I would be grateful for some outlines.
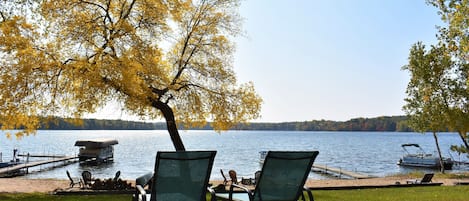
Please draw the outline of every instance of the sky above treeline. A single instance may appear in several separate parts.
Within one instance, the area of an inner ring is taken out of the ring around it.
[[[408,72],[400,70],[402,66],[406,65],[410,47],[419,40],[427,45],[436,44],[436,25],[443,25],[435,7],[426,4],[425,0],[296,0],[289,1],[281,0],[250,0],[242,2],[240,13],[244,20],[244,27],[247,37],[237,39],[237,50],[234,67],[240,82],[252,81],[264,101],[261,118],[255,121],[264,122],[274,122],[319,120],[324,119],[329,120],[344,121],[352,118],[403,115],[402,107],[406,96],[405,91],[410,78]]]
[[[343,121],[360,117],[371,118],[381,116],[404,115],[402,108],[406,96],[405,92],[409,79],[409,73],[400,69],[407,64],[409,51],[412,45],[421,40],[426,45],[436,44],[437,25],[443,25],[435,7],[426,4],[426,0],[243,0],[239,12],[242,17],[245,36],[236,38],[237,48],[234,58],[234,69],[237,74],[239,83],[253,82],[257,92],[263,99],[261,117],[253,122],[288,122],[292,121],[327,120]],[[93,118],[107,119],[111,118],[130,119],[117,106],[112,104],[96,114],[87,116]]]

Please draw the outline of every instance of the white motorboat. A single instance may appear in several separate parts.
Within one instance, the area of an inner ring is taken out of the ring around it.
[[[417,144],[403,144],[401,145],[406,154],[398,161],[398,165],[405,166],[432,168],[439,169],[441,165],[440,164],[439,157],[434,155],[425,153],[423,149]],[[444,169],[451,170],[454,162],[450,159],[452,158],[446,158],[442,157]],[[410,153],[408,149],[406,149],[410,147],[412,147],[416,149],[416,153]]]

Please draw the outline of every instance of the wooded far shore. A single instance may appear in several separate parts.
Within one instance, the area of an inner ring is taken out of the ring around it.
[[[257,123],[239,124],[229,130],[267,130],[290,131],[366,131],[409,132],[414,131],[406,125],[407,116],[381,116],[383,117],[369,118],[356,118],[346,121],[317,120],[297,122],[267,123]],[[166,130],[166,122],[147,122],[135,121],[113,120],[89,119],[83,119],[81,123],[72,123],[61,118],[56,118],[44,121],[40,129],[43,130]],[[213,130],[208,122],[204,127],[188,128],[183,128],[181,125],[180,129],[197,130]]]

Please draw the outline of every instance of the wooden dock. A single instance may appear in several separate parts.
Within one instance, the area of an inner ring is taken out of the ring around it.
[[[18,156],[23,157],[29,157],[34,158],[32,157],[43,158],[63,158],[67,156],[63,155],[52,155],[36,154],[18,154]]]
[[[65,162],[74,160],[78,158],[78,156],[66,156],[64,157],[54,158],[49,160],[45,160],[30,162],[20,164],[8,167],[2,168],[0,168],[0,175],[2,175],[12,173],[16,171],[18,171],[22,169],[26,169],[32,167],[48,164],[60,162]]]
[[[319,171],[327,174],[332,173],[339,175],[340,178],[343,175],[356,179],[363,179],[372,178],[371,176],[355,172],[344,170],[340,168],[328,167],[330,166],[318,164],[313,164],[313,169],[315,169],[319,170]]]

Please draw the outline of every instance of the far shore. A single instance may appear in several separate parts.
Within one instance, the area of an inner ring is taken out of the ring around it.
[[[31,193],[35,192],[44,193],[50,193],[59,190],[69,190],[69,180],[51,179],[35,179],[13,178],[0,178],[0,193]],[[418,178],[407,176],[388,176],[390,177],[385,177],[365,179],[359,179],[345,180],[341,179],[321,180],[309,179],[306,184],[307,187],[315,188],[328,187],[348,187],[371,186],[379,186],[392,185],[397,183],[405,184],[407,180],[414,179],[418,179]],[[451,179],[434,177],[433,182],[436,183],[444,183],[441,185],[450,186],[458,182],[469,182],[469,179]],[[223,182],[221,181],[211,181],[210,183],[215,186]],[[76,186],[74,189],[79,189]],[[132,183],[135,181],[128,181]]]

